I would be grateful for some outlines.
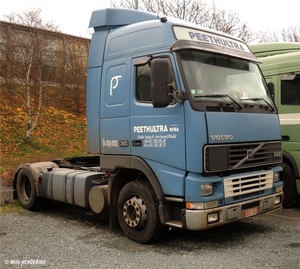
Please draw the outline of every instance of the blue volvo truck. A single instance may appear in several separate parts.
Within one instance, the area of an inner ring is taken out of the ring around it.
[[[14,181],[14,193],[23,207],[29,210],[35,210],[41,207],[46,199],[92,210],[96,214],[108,214],[110,228],[120,227],[128,238],[139,243],[148,243],[159,239],[168,227],[173,227],[191,230],[205,230],[280,208],[282,204],[283,196],[280,164],[282,160],[280,125],[276,107],[258,65],[258,61],[245,43],[231,36],[183,21],[136,10],[106,9],[93,11],[89,26],[94,28],[89,52],[87,84],[87,116],[88,156],[57,159],[52,161],[22,164],[16,170]]]

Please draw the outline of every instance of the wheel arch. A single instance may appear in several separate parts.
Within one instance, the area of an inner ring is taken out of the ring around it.
[[[18,174],[19,174],[22,169],[27,169],[25,170],[31,171],[30,172],[35,180],[36,184],[35,183],[36,191],[36,195],[38,196],[42,196],[42,186],[36,180],[36,178],[41,177],[45,171],[50,168],[58,168],[58,165],[52,162],[38,162],[36,163],[27,163],[19,165],[14,175],[13,184],[13,197],[14,199],[18,199],[17,190],[16,192]]]
[[[297,164],[293,157],[287,152],[285,151],[283,151],[283,157],[282,162],[285,163],[290,166],[293,170],[295,177],[295,178],[299,178],[299,174]]]
[[[165,206],[165,196],[163,192],[162,188],[157,177],[149,165],[142,159],[138,157],[132,156],[113,156],[101,155],[100,158],[101,169],[104,171],[110,172],[110,175],[108,187],[108,194],[109,212],[110,210],[109,219],[109,226],[112,228],[118,227],[119,225],[117,217],[117,207],[118,197],[121,190],[124,185],[133,180],[141,178],[148,180],[153,188],[159,203],[161,212],[160,213],[160,217],[162,221],[164,218],[161,209]]]
[[[113,174],[117,172],[124,171],[124,169],[129,169],[129,171],[139,171],[143,173],[149,181],[151,184],[159,201],[163,201],[165,198],[163,191],[158,179],[153,171],[149,165],[142,159],[138,157],[132,156],[113,156],[101,155],[100,158],[100,162],[102,170],[105,171],[111,172]]]

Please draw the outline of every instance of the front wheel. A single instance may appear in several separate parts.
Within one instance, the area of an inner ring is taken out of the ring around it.
[[[141,243],[149,243],[159,239],[163,234],[166,228],[160,222],[158,211],[158,201],[152,187],[148,181],[144,180],[139,180],[130,182],[123,187],[118,198],[118,217],[121,228],[127,237],[136,242]]]
[[[19,202],[23,208],[27,209],[28,210],[36,210],[40,208],[44,203],[44,198],[36,196],[35,182],[32,174],[30,170],[26,169],[21,169],[18,174],[17,179],[17,194]]]
[[[291,207],[295,205],[299,199],[297,193],[296,185],[294,173],[291,167],[288,165],[284,163],[281,164],[281,165],[283,169],[283,189],[284,193],[283,206],[285,208]]]

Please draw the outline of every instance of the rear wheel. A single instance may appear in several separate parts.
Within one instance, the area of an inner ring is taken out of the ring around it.
[[[283,189],[284,193],[283,206],[284,207],[286,208],[294,206],[297,202],[299,198],[298,197],[297,193],[296,186],[295,178],[293,170],[290,166],[284,163],[280,164],[283,168]]]
[[[130,182],[123,187],[118,198],[118,217],[120,225],[123,231],[128,238],[139,243],[149,243],[159,239],[163,234],[166,228],[160,222],[158,211],[158,201],[152,187],[148,181],[144,180],[139,180]]]
[[[32,173],[27,169],[21,169],[18,174],[17,179],[17,193],[19,202],[23,208],[27,209],[28,210],[36,210],[40,208],[44,203],[44,199],[41,197],[37,197],[36,195],[35,182]]]

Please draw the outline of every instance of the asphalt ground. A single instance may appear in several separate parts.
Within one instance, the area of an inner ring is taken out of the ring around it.
[[[188,269],[232,269],[268,269],[300,269],[300,208],[286,209],[281,209],[217,228],[205,231],[188,231],[177,229],[172,229],[158,242],[148,245],[141,245],[134,242],[125,237],[121,229],[110,229],[106,221],[100,220],[98,216],[88,211],[61,204],[56,204],[36,212],[32,212],[22,209],[18,212],[0,213],[0,268],[81,268],[116,268],[151,269],[162,268],[175,269],[179,268]]]

